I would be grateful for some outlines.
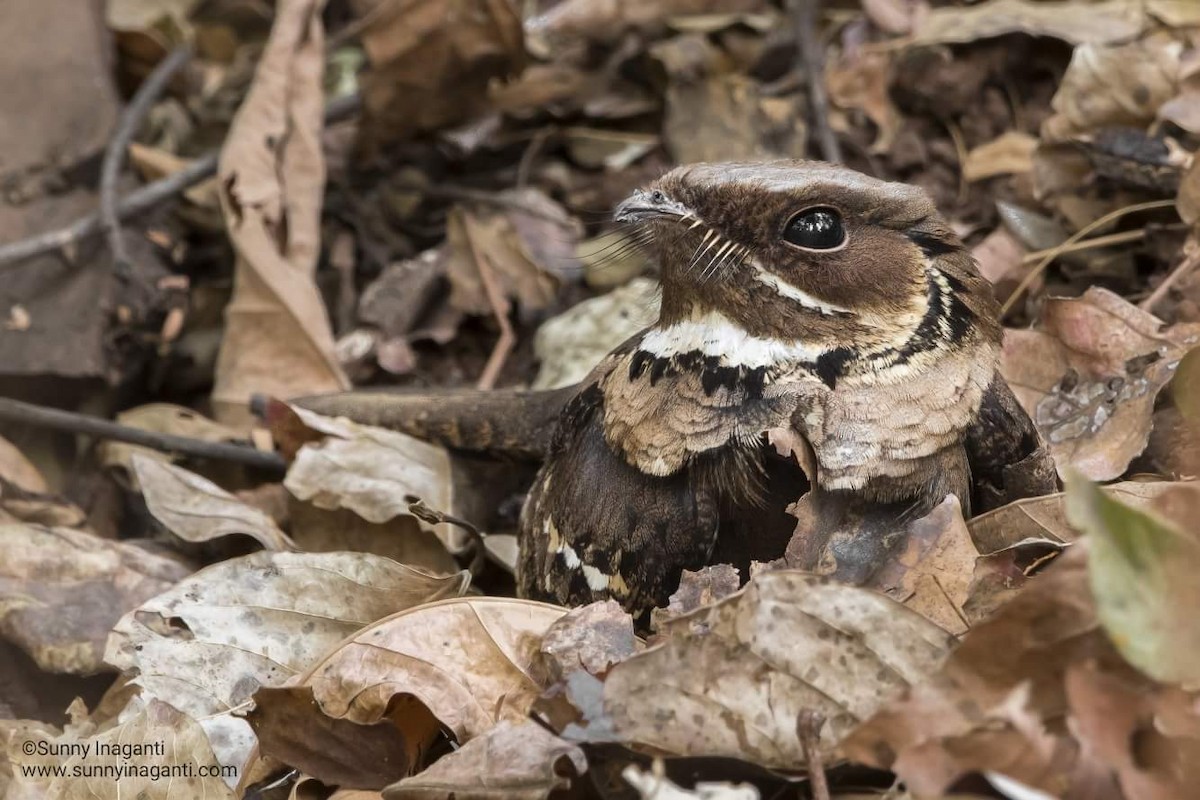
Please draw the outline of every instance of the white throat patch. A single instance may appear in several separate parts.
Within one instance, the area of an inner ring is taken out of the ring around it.
[[[839,313],[850,314],[850,310],[816,298],[806,293],[765,269],[758,261],[754,260],[750,262],[756,280],[772,289],[779,296],[796,301],[804,307],[818,312],[825,315],[831,315]]]
[[[751,369],[783,363],[814,360],[830,349],[819,344],[755,337],[717,311],[710,311],[684,321],[677,322],[660,329],[653,329],[643,337],[639,348],[662,358],[698,351],[704,355],[722,358],[722,366],[741,366]]]

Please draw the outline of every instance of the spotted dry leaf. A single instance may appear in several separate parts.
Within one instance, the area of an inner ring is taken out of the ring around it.
[[[880,594],[796,571],[774,571],[758,575],[739,593],[668,623],[664,641],[614,666],[600,683],[578,671],[568,678],[566,690],[579,722],[556,714],[552,718],[567,738],[621,742],[680,755],[733,756],[768,766],[793,768],[806,762],[796,731],[797,714],[806,709],[819,711],[828,719],[821,741],[827,750],[896,691],[920,681],[941,663],[954,638],[919,614]]]
[[[1185,352],[1200,339],[1200,324],[1180,324],[1164,329],[1162,321],[1106,290],[1092,287],[1080,298],[1051,298],[1046,301],[1040,330],[1006,330],[1001,370],[1016,395],[1049,444],[1060,475],[1071,466],[1093,481],[1117,479],[1146,447],[1152,425],[1152,413],[1158,392],[1168,383]]]

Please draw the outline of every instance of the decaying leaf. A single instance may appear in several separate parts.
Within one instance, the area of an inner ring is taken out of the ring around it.
[[[220,713],[245,702],[259,686],[277,686],[309,667],[325,650],[364,625],[399,610],[465,591],[466,573],[445,577],[432,576],[380,557],[358,553],[290,553],[265,551],[211,565],[128,613],[114,627],[105,652],[105,661],[122,670],[134,670],[143,696],[159,698],[196,717]]]
[[[868,52],[861,49],[851,57],[845,56],[826,67],[826,81],[831,103],[837,108],[845,110],[860,110],[875,124],[877,133],[871,148],[873,152],[884,152],[891,146],[904,120],[890,97],[889,86],[892,75],[892,56],[884,52]]]
[[[383,790],[385,800],[515,800],[543,800],[556,790],[569,788],[569,777],[586,772],[587,764],[579,748],[546,731],[542,726],[530,721],[518,722],[502,721],[490,730],[437,761],[418,775],[402,780]]]
[[[25,456],[21,451],[4,438],[0,436],[0,480],[10,483],[24,491],[36,493],[45,493],[50,490],[45,479],[34,465]]]
[[[1087,543],[1073,546],[989,619],[974,626],[941,670],[860,725],[842,744],[842,753],[853,759],[894,770],[916,796],[939,795],[959,777],[970,772],[996,772],[1057,796],[1119,800],[1118,785],[1155,783],[1163,793],[1126,797],[1186,798],[1195,779],[1198,716],[1195,696],[1150,683],[1124,663],[1101,630],[1088,586]],[[1124,700],[1141,707],[1137,714],[1119,714],[1108,729],[1115,738],[1099,740],[1107,732],[1097,725],[1098,708],[1082,708],[1077,683],[1080,668],[1093,671],[1130,689]],[[1066,713],[1085,716],[1064,721]],[[1103,756],[1095,745],[1111,749]],[[1147,751],[1138,744],[1154,741]]]
[[[0,557],[0,634],[23,649],[44,671],[89,674],[106,670],[102,657],[108,632],[121,615],[185,577],[191,570],[183,563],[129,543],[103,539],[85,531],[28,524],[0,524],[0,541],[4,544]]]
[[[924,517],[907,525],[903,550],[894,554],[882,568],[874,574],[868,586],[884,593],[930,620],[948,632],[958,635],[966,632],[968,624],[963,612],[975,562],[979,554],[968,531],[958,499],[951,495]]]
[[[404,742],[409,756],[393,765],[392,781],[404,776],[416,765],[417,753],[438,730],[446,729],[462,744],[486,733],[501,721],[522,721],[542,687],[533,674],[543,634],[567,609],[529,601],[495,597],[452,599],[409,609],[368,625],[312,666],[301,683],[312,699],[305,704],[293,703],[294,712],[287,717],[286,727],[305,729],[303,734],[278,729],[280,720],[264,717],[255,724],[266,755],[275,756],[272,745],[283,748],[277,756],[290,763],[302,763],[312,777],[327,780],[321,772],[325,751],[351,746],[356,727],[394,725],[393,739]],[[259,707],[287,701],[295,691],[265,688],[254,695]]]
[[[1093,481],[1118,478],[1147,445],[1155,399],[1190,346],[1200,338],[1200,324],[1182,324],[1164,329],[1162,321],[1106,290],[1092,287],[1080,298],[1050,298],[1045,304],[1041,331],[1010,330],[1006,332],[1001,371],[1049,444],[1060,475],[1071,466]]]
[[[1072,523],[1090,537],[1089,575],[1099,618],[1117,648],[1128,661],[1156,680],[1200,689],[1200,620],[1194,612],[1200,603],[1200,540],[1196,523],[1200,518],[1200,487],[1193,483],[1177,483],[1156,497],[1149,505],[1139,509],[1128,507],[1085,479],[1074,478],[1067,483],[1067,512]]]
[[[972,149],[968,154],[962,166],[963,178],[968,181],[977,181],[1000,175],[1016,173],[1025,173],[1031,171],[1033,166],[1032,157],[1038,143],[1036,138],[1027,134],[1015,131],[1008,131],[995,139]]]
[[[648,278],[638,278],[603,295],[586,300],[542,324],[536,335],[534,349],[541,365],[532,389],[551,389],[571,385],[583,379],[605,355],[631,336],[653,323],[658,317],[658,283]]]
[[[202,542],[229,535],[240,534],[252,537],[268,550],[294,550],[295,546],[289,538],[266,513],[242,502],[207,479],[173,465],[135,453],[132,457],[132,464],[150,513],[171,532],[188,542]]]
[[[698,571],[684,570],[681,575],[678,589],[670,595],[668,605],[664,608],[657,608],[652,611],[652,627],[658,629],[675,619],[736,593],[741,585],[739,570],[728,563],[705,567]]]
[[[1139,5],[1122,0],[1056,0],[1052,2],[1039,2],[1035,0],[990,0],[970,6],[945,6],[930,10],[913,32],[913,44],[935,44],[962,43],[1019,32],[1037,36],[1049,36],[1077,45],[1128,41],[1143,31],[1147,24],[1145,13]]]
[[[320,248],[320,217],[325,175],[319,137],[322,129],[324,45],[319,0],[287,0],[277,5],[274,26],[248,94],[238,111],[221,152],[219,172],[222,211],[237,254],[234,295],[226,310],[226,323],[217,364],[213,403],[218,419],[240,425],[249,422],[248,400],[254,392],[286,397],[344,390],[350,387],[337,361],[328,314],[313,279]]]
[[[707,15],[717,13],[727,16],[767,11],[767,4],[761,0],[624,0],[565,0],[533,20],[532,27],[534,31],[561,37],[575,36],[602,41],[613,41],[632,30],[648,31],[662,28],[668,19]]]
[[[900,688],[920,681],[935,668],[951,647],[952,637],[934,624],[883,595],[800,572],[778,571],[759,574],[741,592],[669,623],[665,641],[610,668],[594,702],[576,704],[584,723],[569,725],[562,733],[568,738],[617,740],[680,755],[734,756],[766,765],[795,769],[806,763],[795,729],[799,712],[806,709],[817,710],[829,719],[821,740],[827,749]]]
[[[437,509],[455,514],[450,458],[444,449],[398,432],[354,423],[344,419],[330,419],[300,408],[292,408],[307,427],[326,436],[324,440],[301,446],[283,484],[296,497],[324,509],[347,508],[372,523],[382,523],[402,515],[409,515],[410,505],[418,499]],[[453,552],[461,551],[465,544],[465,533],[445,525],[438,525],[433,528]]]
[[[593,675],[602,675],[612,666],[635,653],[638,647],[632,618],[615,600],[609,600],[592,603],[569,611],[551,625],[543,638],[540,649],[545,659],[547,671],[552,680],[560,680],[574,670],[582,669]]]

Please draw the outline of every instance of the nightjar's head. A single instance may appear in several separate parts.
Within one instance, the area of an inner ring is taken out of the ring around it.
[[[641,227],[660,263],[663,288],[662,326],[713,319],[739,327],[751,336],[782,341],[802,341],[821,351],[849,347],[856,354],[886,352],[925,343],[949,342],[977,333],[993,341],[999,336],[994,298],[958,237],[943,220],[924,191],[908,185],[877,180],[854,171],[821,162],[779,161],[760,163],[697,164],[677,168],[625,200],[616,210],[616,220]]]

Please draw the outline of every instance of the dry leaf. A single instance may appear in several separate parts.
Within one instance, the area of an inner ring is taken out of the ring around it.
[[[267,514],[242,502],[207,479],[171,464],[133,453],[132,464],[150,513],[172,533],[189,542],[206,542],[226,535],[240,534],[252,537],[268,550],[295,550],[295,545]]]
[[[218,764],[204,731],[195,720],[164,702],[152,701],[143,711],[109,730],[82,740],[66,735],[56,742],[45,740],[49,744],[71,745],[76,750],[68,755],[28,755],[10,744],[9,757],[16,765],[62,769],[65,775],[48,780],[37,780],[18,776],[13,786],[32,793],[15,797],[46,797],[58,800],[122,800],[133,797],[143,800],[173,800],[180,797],[234,800],[235,794],[221,777],[202,773]],[[100,754],[99,746],[111,749],[116,755]],[[137,756],[119,755],[124,752],[141,751]]]
[[[638,278],[603,295],[579,303],[541,325],[534,339],[534,351],[540,362],[539,372],[532,386],[536,390],[559,388],[577,383],[583,379],[602,358],[627,339],[655,322],[658,317],[659,291],[657,282],[647,278]]]
[[[232,124],[221,153],[219,171],[222,211],[237,254],[234,295],[228,307],[212,396],[217,418],[240,426],[250,422],[247,400],[255,392],[282,397],[338,391],[350,388],[336,359],[332,334],[324,303],[313,280],[320,248],[320,214],[325,178],[320,142],[323,112],[324,44],[320,13],[322,0],[286,0],[277,5],[274,26],[249,91]]]
[[[428,604],[392,615],[360,630],[310,668],[302,683],[313,699],[306,704],[294,703],[279,689],[261,689],[254,698],[258,706],[289,702],[292,710],[282,730],[277,719],[260,719],[256,725],[265,755],[274,756],[272,746],[283,748],[278,757],[303,767],[311,776],[326,781],[319,769],[341,769],[326,763],[323,753],[352,745],[356,726],[394,726],[395,731],[374,733],[405,744],[390,768],[394,780],[408,773],[416,765],[417,753],[439,729],[447,729],[461,745],[488,732],[498,721],[522,721],[542,687],[533,676],[543,634],[567,609],[523,600],[487,597],[457,599]]]
[[[1067,513],[1073,525],[1089,534],[1090,543],[1089,576],[1099,618],[1116,647],[1128,661],[1154,679],[1192,689],[1200,688],[1200,621],[1195,612],[1200,603],[1200,540],[1196,523],[1200,518],[1200,486],[1188,483],[1175,484],[1140,510],[1125,505],[1086,480],[1075,477],[1067,482]]]
[[[962,43],[1019,32],[1035,36],[1049,36],[1077,45],[1113,43],[1132,39],[1144,30],[1148,21],[1139,5],[1125,0],[1061,0],[1050,2],[1034,0],[992,0],[969,6],[946,6],[930,10],[914,31],[911,42],[918,45]]]
[[[967,528],[958,499],[952,494],[926,516],[905,527],[904,549],[893,554],[887,563],[872,576],[868,587],[880,591],[955,635],[964,634],[969,627],[963,610],[978,554]]]
[[[40,472],[24,455],[21,451],[4,438],[0,436],[0,479],[9,483],[27,492],[42,494],[48,493],[49,489],[45,479]]]
[[[519,73],[525,61],[521,18],[508,0],[358,0],[355,4],[368,23],[361,40],[371,66],[360,78],[366,114],[364,137],[369,147],[408,138],[414,133],[439,129],[471,118],[486,109],[487,91],[490,81]]]
[[[811,708],[828,718],[822,741],[828,749],[859,720],[869,716],[892,691],[920,681],[936,667],[951,647],[952,637],[926,619],[882,595],[799,572],[777,571],[757,575],[741,592],[668,624],[665,641],[612,667],[593,701],[573,700],[586,725],[571,724],[562,734],[569,738],[613,740],[674,754],[738,757],[764,765],[791,768],[806,763],[795,729],[799,711]]]
[[[971,253],[982,275],[992,284],[998,301],[1007,299],[1025,277],[1033,265],[1027,265],[1022,261],[1027,251],[1020,241],[1004,226],[997,228],[971,249]],[[1040,283],[1034,283],[1034,290],[1040,287]]]
[[[1111,480],[1121,475],[1134,457],[1144,450],[1150,433],[1155,399],[1190,345],[1200,339],[1200,324],[1181,324],[1164,330],[1161,321],[1106,290],[1091,288],[1080,298],[1051,298],[1046,301],[1041,331],[1006,330],[1001,371],[1049,444],[1060,474],[1071,466],[1092,480]]]
[[[982,180],[1000,175],[1030,172],[1033,167],[1032,156],[1038,144],[1037,138],[1025,133],[1014,131],[1008,131],[991,141],[978,146],[969,151],[962,165],[963,178],[970,182]]]
[[[121,615],[185,577],[191,570],[176,559],[164,557],[130,543],[106,540],[84,531],[27,524],[0,524],[0,540],[5,543],[0,561],[0,634],[20,647],[46,671],[89,675],[106,669],[102,657],[108,632]]]
[[[450,457],[444,449],[398,432],[354,423],[344,419],[329,419],[300,408],[292,408],[308,427],[326,435],[325,440],[301,446],[283,484],[296,497],[323,509],[348,509],[370,522],[383,523],[399,516],[409,516],[410,504],[420,498],[433,508],[455,515]],[[440,524],[432,528],[453,552],[460,552],[466,545],[465,532]]]
[[[579,748],[551,734],[532,721],[513,722],[502,721],[490,730],[437,761],[418,775],[402,780],[383,790],[384,800],[543,800],[556,790],[570,788],[569,773],[582,774],[588,767]]]
[[[547,631],[540,646],[551,680],[559,681],[574,670],[582,669],[593,675],[602,675],[613,665],[632,655],[638,649],[632,617],[616,601],[609,599],[573,609],[561,617]]]
[[[232,428],[213,421],[188,408],[168,403],[151,403],[120,412],[115,419],[121,424],[152,432],[182,436],[208,442],[232,442],[242,438],[241,434]],[[97,445],[97,455],[101,464],[108,468],[120,470],[122,478],[128,481],[133,489],[137,490],[136,475],[131,459],[135,453],[146,458],[170,462],[176,458],[171,454],[136,445],[106,439]]]
[[[748,14],[767,10],[767,3],[758,0],[565,0],[532,20],[530,26],[533,31],[558,37],[581,37],[602,41],[613,41],[631,30],[653,31],[662,29],[669,18],[682,18],[719,13],[723,15]]]
[[[739,569],[728,564],[719,564],[705,567],[698,571],[682,570],[678,589],[670,595],[668,605],[664,608],[653,609],[651,613],[652,629],[661,629],[674,620],[731,595],[737,592],[741,585]]]
[[[876,137],[871,146],[871,152],[886,152],[891,146],[904,120],[892,100],[889,89],[892,76],[893,57],[889,53],[862,49],[831,63],[826,70],[826,82],[830,100],[834,107],[844,110],[858,110],[864,113],[876,127]]]
[[[698,782],[694,790],[686,790],[680,787],[664,776],[655,774],[631,764],[624,769],[621,774],[622,778],[633,787],[642,800],[759,800],[760,795],[757,789],[751,785],[716,782]]]
[[[265,551],[211,565],[128,613],[114,627],[105,652],[106,661],[121,670],[137,670],[135,681],[145,696],[161,699],[196,717],[216,714],[244,703],[259,686],[277,686],[304,670],[331,646],[363,626],[395,611],[463,592],[468,582],[465,573],[444,577],[432,576],[383,558],[357,553],[289,553]]]
[[[1061,141],[1105,127],[1144,127],[1154,120],[1159,107],[1176,94],[1179,84],[1179,65],[1184,46],[1168,35],[1160,34],[1127,44],[1111,46],[1098,44],[1081,46],[1075,49],[1069,66],[1051,102],[1056,114],[1043,124],[1042,135],[1047,142]]]

